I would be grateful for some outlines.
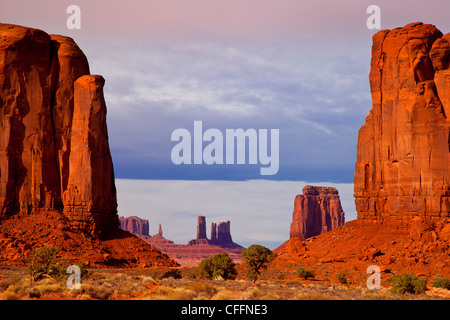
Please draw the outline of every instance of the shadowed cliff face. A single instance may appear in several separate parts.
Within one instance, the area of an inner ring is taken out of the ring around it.
[[[337,189],[330,187],[319,187],[307,185],[303,188],[303,194],[295,196],[293,218],[290,229],[290,238],[298,237],[302,240],[330,231],[344,224],[345,220],[345,216],[341,206],[340,200]]]
[[[64,213],[73,226],[93,234],[103,234],[118,227],[117,206],[113,167],[109,148],[106,124],[106,107],[103,95],[104,79],[100,76],[90,75],[87,59],[72,39],[61,36],[51,36],[40,30],[0,23],[0,220],[17,215],[22,216],[44,210],[56,210]]]
[[[450,169],[450,134],[450,71],[449,67],[450,47],[450,34],[444,35],[433,26],[420,23],[413,23],[401,28],[381,31],[374,35],[373,40],[370,81],[373,105],[364,125],[360,128],[357,149],[357,157],[354,180],[355,200],[359,221],[384,221],[407,222],[416,216],[435,218],[450,216]]]

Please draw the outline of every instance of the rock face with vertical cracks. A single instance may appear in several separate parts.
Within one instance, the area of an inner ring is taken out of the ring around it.
[[[119,217],[120,227],[123,230],[125,230],[136,235],[140,237],[150,237],[149,232],[149,222],[147,219],[143,219],[136,216],[132,216],[130,217]],[[161,235],[162,237],[162,232],[160,229]]]
[[[303,194],[295,197],[292,223],[290,227],[290,239],[297,237],[303,240],[332,230],[344,224],[345,222],[345,216],[341,204],[339,195],[337,189],[333,187],[323,187],[307,185],[303,189]]]
[[[416,215],[434,220],[450,216],[450,67],[450,34],[444,35],[433,25],[413,23],[401,28],[379,31],[373,38],[371,69],[369,78],[373,105],[364,125],[360,128],[357,149],[357,157],[354,180],[355,201],[359,221],[374,223],[390,222],[398,224],[408,223]]]
[[[89,75],[89,67],[86,57],[72,39],[61,36],[51,36],[41,30],[6,24],[0,24],[0,220],[15,217],[26,216],[37,212],[55,210],[63,213],[73,226],[92,234],[106,234],[110,229],[118,227],[117,205],[113,166],[109,148],[106,121],[106,107],[103,95],[104,80],[101,76]]]

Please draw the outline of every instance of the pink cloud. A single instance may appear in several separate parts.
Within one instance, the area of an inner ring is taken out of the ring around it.
[[[318,1],[302,0],[129,0],[125,1],[77,0],[67,2],[59,0],[25,1],[18,0],[4,3],[0,12],[0,21],[37,27],[52,33],[71,34],[65,25],[67,5],[74,4],[80,6],[82,13],[82,30],[72,34],[87,36],[116,36],[158,38],[225,38],[229,37],[290,39],[295,38],[318,40],[323,37],[328,38],[352,38],[355,34],[367,36],[366,20],[368,16],[365,9],[371,4],[380,5],[382,12],[382,28],[391,28],[401,26],[414,21],[421,21],[434,24],[444,32],[450,31],[450,25],[447,15],[450,5],[448,0],[428,0],[425,7],[420,0],[399,0],[395,1],[381,0],[374,1],[348,0],[322,0]]]

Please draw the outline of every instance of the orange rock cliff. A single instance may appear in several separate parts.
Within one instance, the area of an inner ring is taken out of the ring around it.
[[[109,148],[106,121],[106,107],[103,95],[104,80],[101,76],[89,74],[89,67],[86,57],[72,39],[66,37],[49,35],[40,30],[0,23],[0,134],[2,138],[0,142],[0,220],[14,216],[25,216],[39,211],[52,210],[62,211],[74,227],[93,234],[103,234],[118,226],[117,205],[113,166]]]
[[[119,229],[114,171],[109,146],[106,119],[106,106],[103,94],[104,78],[98,75],[90,75],[88,62],[84,54],[72,39],[64,36],[49,35],[42,30],[0,23],[0,265],[23,265],[31,251],[44,246],[53,246],[59,248],[58,255],[69,261],[82,261],[92,267],[114,266],[119,267],[175,266],[179,265],[152,246],[128,232]]]
[[[345,216],[341,206],[339,195],[337,189],[332,187],[322,187],[306,185],[303,189],[303,194],[295,197],[292,223],[290,227],[290,238],[298,237],[302,240],[330,231],[344,224],[345,220]]]
[[[381,31],[374,35],[373,40],[370,83],[373,105],[364,125],[360,128],[357,149],[357,158],[354,179],[355,202],[358,220],[406,224],[415,216],[437,219],[450,216],[450,70],[449,66],[450,52],[450,33],[444,36],[435,26],[421,23],[413,23],[401,28]]]

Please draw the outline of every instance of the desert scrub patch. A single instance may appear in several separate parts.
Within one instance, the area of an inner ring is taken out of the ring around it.
[[[387,290],[385,289],[382,289],[374,291],[372,290],[368,292],[363,293],[361,296],[362,299],[375,300],[392,300],[393,298],[392,294]]]
[[[303,284],[300,282],[296,280],[290,280],[292,281],[287,281],[286,284],[287,287],[293,287],[297,288],[299,287],[303,287]]]
[[[30,287],[31,283],[29,279],[22,278],[22,279],[11,284],[10,284],[4,292],[6,293],[7,292],[13,293],[19,296],[25,296],[27,295],[27,291]]]
[[[26,293],[29,297],[33,298],[34,295],[37,295],[38,298],[49,294],[55,294],[64,295],[68,290],[66,284],[62,282],[58,282],[54,280],[50,279],[43,279],[37,284],[28,288],[28,290]]]
[[[392,283],[391,292],[395,294],[404,294],[408,293],[413,294],[419,294],[425,292],[427,288],[426,283],[426,279],[418,277],[411,273],[405,273],[396,275],[387,280]]]
[[[311,278],[315,278],[315,275],[313,270],[309,270],[304,268],[300,266],[300,267],[297,268],[296,271],[297,276],[301,278],[307,280],[305,279]]]
[[[441,278],[437,279],[433,282],[432,287],[441,288],[445,289],[450,290],[450,278]]]
[[[4,291],[0,296],[0,299],[3,300],[20,300],[20,295],[19,297],[16,293],[8,291]]]
[[[22,278],[16,275],[13,275],[13,276],[3,279],[0,283],[0,291],[4,291],[8,289],[8,287],[12,285],[20,282]]]
[[[168,278],[179,279],[183,278],[182,277],[180,270],[173,268],[174,269],[164,270],[152,270],[152,272],[150,274],[151,277],[156,280],[160,280]]]
[[[178,288],[166,287],[161,286],[152,290],[147,290],[144,294],[139,297],[139,299],[150,300],[193,300],[196,296],[195,292],[180,287]]]
[[[336,275],[336,277],[337,281],[342,284],[348,284],[347,274],[345,272],[341,272]]]
[[[70,293],[73,297],[77,297],[83,299],[108,300],[111,297],[113,293],[113,289],[103,286],[105,285],[98,286],[90,284],[83,284],[82,282],[80,289],[75,289],[70,291]]]
[[[59,250],[58,248],[50,246],[44,246],[40,248],[31,252],[27,258],[28,259],[27,272],[31,277],[32,281],[36,281],[44,277],[58,278],[61,279],[66,276],[66,268],[56,257]]]
[[[139,280],[143,282],[144,283],[150,284],[152,285],[156,284],[156,282],[152,277],[148,276],[139,276]]]
[[[247,300],[255,300],[260,299],[263,295],[263,294],[260,289],[259,289],[256,287],[249,287],[244,294],[244,299]]]
[[[206,297],[206,298],[210,298],[218,292],[217,288],[208,283],[204,282],[194,282],[186,288],[194,292],[198,295],[202,295]]]
[[[307,291],[305,292],[300,292],[296,295],[294,299],[297,300],[337,300],[335,299],[337,298],[332,295],[320,292],[311,292]]]

